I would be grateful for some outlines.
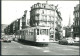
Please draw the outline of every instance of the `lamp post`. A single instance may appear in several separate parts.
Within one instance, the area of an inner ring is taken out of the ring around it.
[[[53,27],[54,32],[53,37],[53,41],[55,41],[55,11],[57,10],[54,10],[54,29]]]

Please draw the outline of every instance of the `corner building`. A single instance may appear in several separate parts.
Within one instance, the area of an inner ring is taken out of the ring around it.
[[[53,23],[54,19],[53,21],[54,15],[54,8],[53,7],[55,6],[51,5],[50,6],[46,4],[36,3],[38,4],[34,4],[31,8],[30,15],[30,25],[33,26],[49,26],[53,25]]]
[[[73,11],[74,16],[73,29],[73,34],[74,38],[77,37],[79,37],[80,35],[80,14],[79,16],[80,12],[80,4],[76,5],[74,8],[74,13]]]
[[[54,16],[55,18],[55,29],[56,29],[60,30],[59,33],[61,30],[62,26],[61,28],[62,25],[61,24],[62,18],[60,16],[60,12],[57,11],[55,12],[56,5],[55,7],[53,4],[42,3],[38,3],[33,5],[32,5],[30,13],[30,26],[33,27],[40,26],[44,26],[51,27],[51,32],[53,33],[49,33],[53,35],[54,33]],[[56,31],[57,30],[55,30],[55,31]],[[52,39],[53,39],[53,38],[52,37]]]

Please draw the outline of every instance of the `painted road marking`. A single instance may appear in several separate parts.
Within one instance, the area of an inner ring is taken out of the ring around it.
[[[8,48],[6,46],[3,48]]]
[[[68,46],[74,48],[79,48],[79,46]]]
[[[37,49],[41,49],[43,48],[37,47],[32,47]]]
[[[49,47],[43,47],[45,48],[40,47],[30,46],[30,47],[40,50],[42,50],[42,52],[52,52],[47,48]]]
[[[61,49],[64,50],[74,50],[72,49]]]
[[[6,46],[2,48],[24,48],[22,46],[14,47],[10,47],[12,46],[6,47]]]
[[[19,48],[22,48],[22,46],[19,46]]]
[[[42,52],[50,52],[50,50],[45,50]]]

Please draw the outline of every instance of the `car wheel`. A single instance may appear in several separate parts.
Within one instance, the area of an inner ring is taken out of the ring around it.
[[[69,44],[67,43],[69,42],[65,42],[65,45]]]

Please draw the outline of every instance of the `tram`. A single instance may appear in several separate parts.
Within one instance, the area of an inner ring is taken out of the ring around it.
[[[17,37],[19,41],[20,40],[23,41],[21,40],[25,41],[30,42],[34,44],[35,44],[48,45],[50,36],[49,32],[51,31],[49,31],[50,27],[28,27],[30,28],[26,28],[18,31],[16,35],[19,37]]]

